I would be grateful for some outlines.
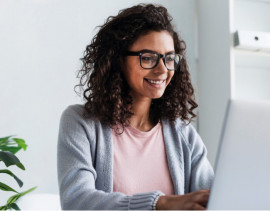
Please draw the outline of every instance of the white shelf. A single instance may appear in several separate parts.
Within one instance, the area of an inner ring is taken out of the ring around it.
[[[232,52],[233,52],[235,60],[235,64],[236,68],[237,66],[250,68],[251,67],[256,68],[260,68],[269,69],[270,72],[270,51],[269,53],[258,51],[246,50],[238,49],[234,48]]]
[[[268,32],[249,31],[243,30],[238,31],[238,29],[234,34],[234,44],[235,48],[240,49],[255,51],[260,51],[270,53],[270,33]]]

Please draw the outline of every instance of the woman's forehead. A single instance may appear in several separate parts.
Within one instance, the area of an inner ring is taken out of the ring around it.
[[[164,31],[151,31],[138,37],[135,41],[131,46],[129,50],[135,51],[139,51],[145,49],[147,49],[161,53],[164,53],[169,52],[174,50],[174,43],[173,39],[171,35],[168,31],[162,30]]]

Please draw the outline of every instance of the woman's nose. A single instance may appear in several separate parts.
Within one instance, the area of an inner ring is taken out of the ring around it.
[[[166,65],[165,66],[165,62],[164,58],[160,58],[158,64],[154,69],[155,69],[155,72],[162,73],[167,72],[168,71]]]

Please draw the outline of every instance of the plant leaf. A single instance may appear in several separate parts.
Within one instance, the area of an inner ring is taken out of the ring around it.
[[[0,189],[6,191],[12,191],[18,193],[18,192],[9,186],[5,184],[0,182]]]
[[[17,153],[20,149],[23,149],[25,151],[27,148],[27,144],[26,144],[24,139],[18,138],[11,138],[14,136],[6,136],[8,137],[1,138],[0,141],[0,149],[3,151],[9,151],[13,153],[13,154]]]
[[[31,188],[28,190],[17,194],[10,197],[7,202],[7,205],[9,205],[16,202],[19,198],[31,192],[37,188],[38,187],[34,187],[32,188]]]
[[[24,149],[24,152],[26,150],[28,145],[25,143],[25,140],[18,138],[13,138],[13,139],[18,145],[20,147]]]
[[[9,207],[14,209],[15,210],[20,210],[20,209],[16,203],[13,203],[9,205]]]
[[[25,170],[25,168],[23,164],[21,163],[17,164],[17,165],[20,169]]]
[[[9,138],[15,136],[13,135],[9,136],[0,138],[0,143],[4,142],[9,139]]]
[[[0,169],[0,173],[4,173],[8,174],[14,178],[17,182],[20,187],[24,186],[23,185],[23,182],[15,175],[9,170],[7,169],[2,169],[1,171]]]
[[[20,209],[16,203],[11,203],[13,204],[2,206],[1,205],[0,210],[10,210],[12,208],[15,210],[20,210]]]
[[[6,137],[0,138],[0,146],[8,146],[13,144],[15,143],[17,143],[10,138],[14,136],[8,136]]]
[[[16,165],[20,168],[24,170],[25,170],[25,168],[18,158],[10,152],[6,151],[0,151],[0,160],[2,160],[5,164],[7,167],[11,165]]]
[[[7,210],[8,208],[8,206],[4,205],[6,206],[2,206],[1,205],[0,210]]]
[[[0,146],[0,150],[4,151],[8,151],[12,153],[12,154],[16,154],[21,148],[21,147],[7,146]]]

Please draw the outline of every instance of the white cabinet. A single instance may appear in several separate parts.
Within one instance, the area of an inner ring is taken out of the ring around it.
[[[270,33],[270,0],[264,0],[197,0],[198,22],[198,72],[199,114],[198,129],[208,149],[208,156],[211,163],[214,164],[224,116],[228,99],[233,98],[255,100],[270,100],[270,51],[257,49],[249,49],[247,46],[242,49],[235,47],[234,38],[236,31],[245,31],[254,32]]]

